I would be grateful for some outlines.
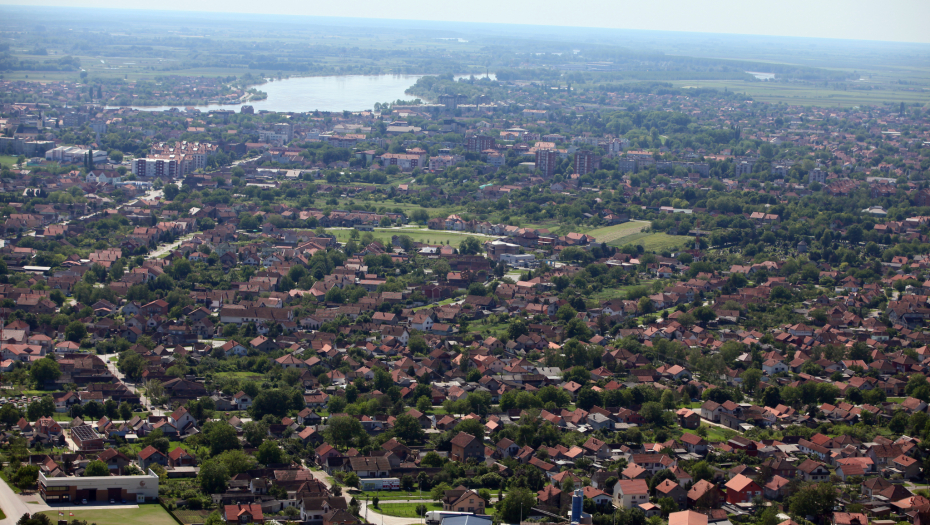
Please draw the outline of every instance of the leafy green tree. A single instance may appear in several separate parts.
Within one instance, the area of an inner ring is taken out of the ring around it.
[[[670,513],[679,511],[679,507],[673,498],[667,497],[663,497],[658,499],[658,505],[663,515],[668,516]]]
[[[794,515],[799,517],[812,516],[819,522],[826,522],[833,512],[837,499],[837,491],[832,483],[826,482],[822,483],[809,483],[801,486],[788,500],[790,512]]]
[[[29,372],[36,384],[41,388],[45,385],[46,381],[53,381],[61,377],[61,369],[56,361],[50,357],[46,357],[37,361],[29,368]]]
[[[582,366],[575,366],[563,373],[563,381],[568,382],[573,381],[582,385],[586,385],[589,381],[591,376],[590,371],[586,368]]]
[[[220,512],[217,509],[209,514],[204,523],[204,525],[225,525],[225,520],[221,516]]]
[[[17,423],[23,416],[21,411],[17,409],[15,405],[11,403],[7,403],[0,407],[0,420],[5,426],[9,427]]]
[[[656,402],[645,402],[640,409],[640,415],[649,423],[659,426],[666,426],[670,423],[671,413],[665,411],[660,403]]]
[[[282,463],[285,457],[284,452],[278,445],[278,444],[272,441],[265,441],[259,448],[256,457],[259,463],[266,465]]]
[[[482,250],[480,242],[474,237],[469,236],[460,242],[459,249],[459,254],[469,255],[479,254]]]
[[[41,417],[50,417],[54,414],[55,408],[54,402],[50,396],[43,396],[43,398],[30,403],[27,408],[27,416],[30,421],[35,421]]]
[[[177,197],[180,192],[180,188],[175,184],[171,183],[173,184],[168,184],[164,186],[163,190],[166,200],[173,200]]]
[[[707,461],[699,461],[692,466],[690,473],[693,478],[695,483],[702,480],[712,480],[714,476],[713,468],[709,465]]]
[[[674,391],[670,390],[665,390],[662,394],[660,401],[664,409],[670,410],[676,408],[677,404],[676,396]]]
[[[78,343],[87,336],[87,330],[85,324],[79,321],[73,321],[67,325],[65,332],[65,336],[67,340]]]
[[[360,479],[359,479],[358,475],[353,472],[350,472],[343,477],[343,481],[346,486],[358,488],[360,483]]]
[[[496,515],[505,523],[519,523],[529,514],[530,510],[536,503],[536,498],[527,488],[518,487],[510,490],[505,497],[496,504]]]
[[[211,459],[202,463],[198,476],[198,480],[203,493],[206,494],[221,493],[226,491],[230,477],[225,465],[220,461],[216,459]]]
[[[235,476],[238,474],[251,470],[257,466],[257,462],[256,458],[240,449],[230,449],[215,457],[222,462],[230,476]]]
[[[421,465],[428,467],[436,468],[442,466],[443,460],[441,456],[434,451],[428,451],[421,459]]]
[[[329,418],[327,428],[324,433],[329,443],[335,447],[345,450],[350,446],[354,438],[365,432],[359,420],[351,416],[337,416]]]
[[[781,403],[781,391],[777,387],[773,386],[768,386],[763,392],[762,397],[762,401],[765,406],[773,408],[777,406]]]
[[[405,413],[397,416],[393,427],[394,436],[403,443],[407,445],[414,445],[422,443],[425,438],[425,432],[417,419],[410,415]]]
[[[102,461],[98,460],[94,460],[89,463],[85,469],[84,476],[88,477],[92,477],[107,476],[110,474],[107,464]]]
[[[127,421],[133,418],[133,411],[131,405],[127,402],[123,401],[119,406],[119,416],[122,420]]]
[[[568,304],[564,304],[557,310],[556,314],[556,318],[564,323],[568,323],[570,320],[574,319],[578,312]]]
[[[206,423],[203,428],[204,436],[207,443],[209,443],[212,456],[216,456],[227,450],[231,450],[241,448],[234,428],[227,423],[222,421],[218,422],[211,421]]]
[[[139,381],[148,364],[141,355],[133,351],[126,351],[121,354],[118,361],[118,367],[119,371],[126,375],[131,381]],[[151,387],[146,385],[149,397],[153,397],[151,394]]]
[[[19,488],[23,490],[29,487],[35,486],[38,478],[39,468],[37,465],[23,465],[17,470],[13,476],[13,483]]]
[[[589,410],[593,407],[601,402],[600,394],[586,386],[578,392],[576,406],[584,410]]]
[[[743,382],[743,386],[746,391],[751,393],[755,391],[761,381],[762,375],[762,371],[756,368],[749,368],[740,375]]]
[[[254,399],[252,406],[249,409],[253,419],[260,419],[270,413],[280,419],[287,414],[292,402],[287,391],[280,389],[262,389]]]
[[[268,425],[261,421],[254,421],[254,420],[244,424],[242,428],[245,439],[251,446],[257,448],[261,446],[268,434]]]

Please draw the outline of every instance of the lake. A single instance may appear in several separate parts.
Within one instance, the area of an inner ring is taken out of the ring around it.
[[[405,90],[413,86],[422,75],[351,75],[339,76],[298,77],[268,82],[256,87],[269,95],[265,100],[225,105],[218,104],[191,106],[201,110],[222,109],[230,109],[238,111],[242,105],[250,105],[257,111],[262,110],[283,112],[341,111],[345,110],[354,111],[373,109],[375,103],[393,102],[399,99],[406,100],[416,98],[405,94]],[[129,106],[135,109],[150,111],[164,111],[175,107],[182,110],[184,106]],[[467,76],[455,76],[456,80]],[[495,74],[489,77],[496,81]]]
[[[373,108],[376,102],[393,102],[398,99],[413,99],[403,92],[409,88],[423,75],[353,75],[345,76],[298,77],[270,82],[255,87],[269,95],[265,100],[248,102],[256,111],[263,110],[282,112],[342,111],[345,110],[356,111]],[[219,109],[232,109],[238,111],[243,104],[210,105],[192,106],[202,110]],[[161,111],[176,107],[183,110],[182,106],[131,106],[136,109],[151,111]]]

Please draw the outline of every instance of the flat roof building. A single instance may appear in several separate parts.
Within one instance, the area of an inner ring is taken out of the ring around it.
[[[159,478],[150,468],[145,475],[126,476],[58,477],[47,478],[42,472],[39,473],[38,484],[40,495],[47,503],[81,502],[83,500],[90,502],[105,502],[111,500],[141,503],[155,501],[158,496]]]

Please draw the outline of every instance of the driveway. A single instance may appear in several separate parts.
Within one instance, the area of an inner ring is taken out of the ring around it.
[[[328,474],[321,470],[310,470],[312,476],[321,482],[325,485],[327,489],[332,489],[332,483],[330,478]],[[308,465],[304,465],[308,468],[311,467]]]

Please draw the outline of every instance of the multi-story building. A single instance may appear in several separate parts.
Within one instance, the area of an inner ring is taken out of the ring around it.
[[[575,153],[574,166],[574,172],[581,175],[592,173],[598,169],[600,164],[599,160],[595,154],[588,150],[580,150]]]
[[[542,172],[545,177],[552,177],[559,162],[559,155],[557,150],[549,150],[537,149],[535,153],[535,167]]]
[[[466,150],[470,152],[481,152],[488,149],[494,149],[496,142],[495,137],[480,135],[468,137],[466,143]]]
[[[403,171],[408,171],[420,166],[422,166],[425,160],[425,155],[417,154],[411,154],[407,153],[403,154],[398,154],[386,153],[379,157],[383,166],[397,166]]]
[[[65,113],[62,117],[62,126],[68,128],[75,127],[79,127],[87,122],[87,115],[83,113],[75,112],[71,112]]]
[[[174,158],[177,162],[177,176],[184,176],[198,169],[204,169],[207,165],[209,158],[219,152],[218,146],[209,143],[191,142],[186,141],[172,146],[164,143],[153,145],[151,149],[151,153],[147,158]]]
[[[172,156],[157,156],[154,158],[141,158],[133,159],[131,164],[132,168],[131,171],[138,177],[161,178],[175,178],[179,176],[179,172],[177,159]]]
[[[827,173],[820,168],[815,168],[809,172],[809,184],[816,182],[821,184],[825,184]]]
[[[463,159],[457,155],[440,155],[429,158],[429,169],[435,171],[440,171],[452,167]]]

